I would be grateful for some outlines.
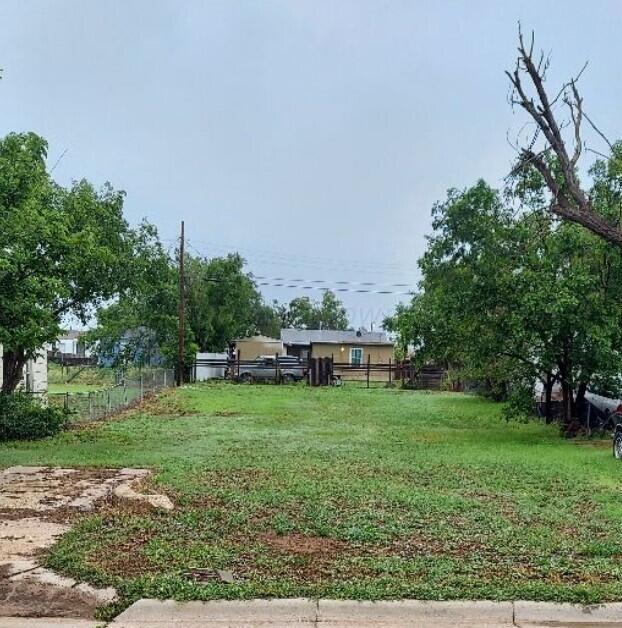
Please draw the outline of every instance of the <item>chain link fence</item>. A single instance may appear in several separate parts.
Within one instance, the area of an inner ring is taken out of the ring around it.
[[[175,386],[175,375],[173,369],[151,369],[133,373],[129,377],[121,374],[115,386],[97,391],[81,392],[48,393],[48,404],[62,407],[69,412],[73,420],[95,420],[104,418],[140,402],[149,395],[160,390]]]

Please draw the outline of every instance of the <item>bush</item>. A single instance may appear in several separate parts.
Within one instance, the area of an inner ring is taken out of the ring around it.
[[[522,382],[510,388],[507,401],[504,405],[502,412],[502,416],[508,421],[512,420],[522,422],[526,422],[535,418],[536,415],[535,410],[534,387],[533,382],[525,383]]]
[[[0,442],[12,440],[31,440],[48,437],[58,433],[65,427],[67,420],[67,414],[63,409],[42,405],[39,401],[24,393],[16,393],[10,394],[0,393]]]

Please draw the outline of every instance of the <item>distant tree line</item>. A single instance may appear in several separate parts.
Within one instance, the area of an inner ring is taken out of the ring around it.
[[[123,214],[124,193],[107,184],[100,189],[83,179],[65,188],[54,181],[47,167],[47,142],[35,133],[12,133],[0,140],[0,343],[3,349],[3,393],[13,392],[22,379],[24,365],[61,334],[64,321],[78,319],[83,325],[98,323],[89,336],[97,352],[116,363],[128,360],[146,363],[156,352],[166,363],[173,364],[177,339],[179,298],[177,260],[164,249],[154,225],[145,222],[131,228]],[[260,333],[278,337],[282,326],[346,328],[346,311],[332,293],[325,293],[320,304],[302,296],[285,305],[265,303],[251,274],[244,269],[244,261],[237,253],[210,259],[188,256],[186,260],[187,308],[186,344],[188,361],[193,359],[195,350],[223,350],[234,337]]]
[[[325,292],[320,303],[305,297],[294,298],[288,305],[265,302],[251,274],[245,270],[243,258],[237,254],[230,254],[224,257],[206,258],[189,255],[185,256],[186,361],[191,364],[197,351],[224,351],[233,339],[259,334],[279,338],[282,327],[307,328],[329,328],[346,329],[348,324],[345,310],[332,292]],[[166,253],[159,242],[152,242],[151,254],[130,287],[112,303],[101,307],[96,311],[97,325],[87,336],[99,355],[114,364],[130,362],[135,364],[148,363],[156,358],[173,365],[176,356],[178,337],[178,309],[179,301],[177,260]]]

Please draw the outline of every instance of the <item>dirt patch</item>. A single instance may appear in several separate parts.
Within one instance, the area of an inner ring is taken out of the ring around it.
[[[142,414],[147,414],[153,416],[174,416],[174,417],[195,415],[197,412],[189,408],[186,402],[178,395],[172,394],[169,390],[152,396],[146,399],[137,409],[133,409],[132,412],[138,411]]]
[[[277,551],[295,555],[308,555],[315,556],[320,555],[326,558],[330,558],[343,551],[348,547],[347,544],[341,541],[324,537],[310,536],[295,533],[283,535],[278,535],[274,533],[266,533],[258,536],[258,541]]]
[[[223,411],[219,411],[212,413],[212,416],[219,417],[234,417],[243,416],[238,412],[230,410],[221,410]]]

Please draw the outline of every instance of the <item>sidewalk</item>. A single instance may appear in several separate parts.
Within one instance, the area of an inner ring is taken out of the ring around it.
[[[192,602],[179,603],[171,600],[163,601],[144,599],[135,603],[110,623],[74,619],[16,618],[0,618],[0,628],[93,628],[104,626],[111,628],[218,628],[283,628],[287,627],[354,628],[462,628],[559,627],[591,628],[604,627],[622,627],[622,603],[588,606],[532,602],[455,601],[447,602],[429,602],[413,600],[382,602],[359,602],[355,601],[294,599],[274,600]]]

